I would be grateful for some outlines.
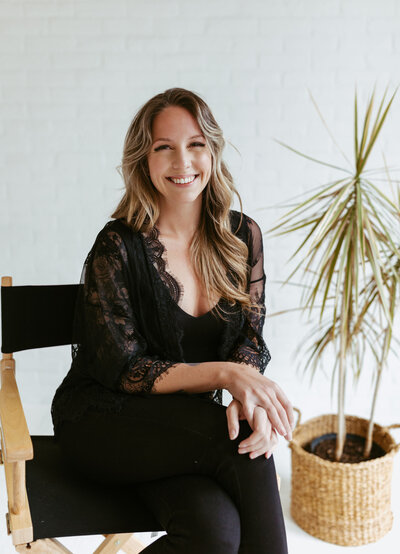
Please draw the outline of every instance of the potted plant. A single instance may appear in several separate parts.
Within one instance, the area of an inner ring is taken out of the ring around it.
[[[275,236],[305,230],[307,234],[291,258],[302,252],[301,260],[286,280],[285,285],[299,269],[303,270],[303,292],[300,309],[310,313],[318,308],[315,302],[320,301],[318,325],[310,334],[314,339],[305,367],[312,370],[312,377],[328,346],[334,347],[337,354],[333,370],[334,377],[337,367],[338,403],[337,414],[323,415],[300,425],[300,416],[290,445],[292,452],[292,489],[291,512],[296,522],[309,533],[329,542],[344,545],[357,545],[376,541],[391,529],[393,517],[390,508],[390,479],[394,454],[399,449],[388,430],[399,425],[382,427],[374,423],[374,412],[383,369],[391,346],[396,304],[400,295],[400,194],[392,201],[376,181],[376,170],[367,170],[366,165],[396,93],[397,89],[385,106],[386,90],[374,120],[372,116],[375,89],[369,99],[360,134],[356,91],[354,109],[354,166],[348,169],[340,167],[306,156],[284,143],[280,144],[309,159],[340,170],[343,176],[320,187],[283,216],[280,223],[267,231]],[[369,421],[345,414],[345,386],[349,365],[353,368],[356,379],[360,378],[366,347],[370,349],[376,361],[375,387]]]

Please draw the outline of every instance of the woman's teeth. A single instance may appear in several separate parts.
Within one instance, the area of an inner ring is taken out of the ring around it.
[[[187,184],[193,182],[197,176],[198,175],[193,175],[195,176],[190,176],[184,179],[177,179],[170,177],[167,178],[176,184]]]

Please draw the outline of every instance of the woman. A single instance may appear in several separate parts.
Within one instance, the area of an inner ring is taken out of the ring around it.
[[[70,461],[96,479],[132,484],[168,533],[143,550],[147,553],[255,554],[287,552],[286,536],[272,452],[277,444],[277,432],[290,440],[293,421],[292,406],[278,385],[262,375],[270,357],[262,335],[265,314],[262,234],[255,220],[230,208],[236,188],[221,155],[225,139],[209,108],[199,96],[187,90],[175,87],[153,97],[138,111],[126,135],[122,164],[126,191],[113,216],[98,235],[84,265],[76,316],[76,342],[70,371],[56,392],[52,407],[55,434]],[[227,409],[222,404],[222,389],[229,391],[233,398]],[[113,454],[100,459],[96,453],[102,449]]]

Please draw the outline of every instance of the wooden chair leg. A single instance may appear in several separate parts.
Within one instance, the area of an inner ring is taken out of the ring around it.
[[[121,533],[119,534],[114,534],[104,535],[106,538],[94,552],[93,554],[116,554],[119,550],[123,550],[129,554],[133,553],[134,554],[141,552],[145,547],[139,540],[134,537],[132,533]],[[126,548],[132,549],[127,551]]]
[[[132,535],[128,541],[126,542],[122,548],[122,551],[126,553],[127,554],[138,554],[144,549],[146,545],[145,545],[133,535]]]
[[[92,554],[115,554],[121,550],[127,554],[139,554],[146,546],[131,533],[126,533],[124,534],[116,534],[104,535],[106,538]],[[53,539],[41,539],[24,544],[15,546],[15,548],[18,553],[30,554],[74,554],[62,544],[56,539],[52,538]]]
[[[40,539],[30,543],[15,546],[17,552],[27,554],[74,554],[56,539]]]

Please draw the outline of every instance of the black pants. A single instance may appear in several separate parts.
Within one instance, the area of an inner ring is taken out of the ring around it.
[[[240,433],[236,440],[229,439],[225,407],[195,395],[175,394],[131,395],[121,414],[116,415],[104,414],[91,409],[80,422],[65,422],[57,435],[65,454],[74,459],[81,469],[101,480],[141,484],[135,487],[167,532],[142,551],[151,554],[287,554],[286,535],[273,456],[267,459],[263,456],[253,459],[247,454],[238,454],[238,443],[251,434],[251,429],[246,421],[240,421]],[[108,456],[98,457],[98,451],[112,453]]]

